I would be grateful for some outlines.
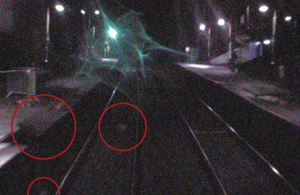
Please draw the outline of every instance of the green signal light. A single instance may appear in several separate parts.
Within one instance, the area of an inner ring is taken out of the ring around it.
[[[108,32],[108,34],[111,38],[116,39],[117,35],[117,31],[115,29],[111,28],[110,28]]]

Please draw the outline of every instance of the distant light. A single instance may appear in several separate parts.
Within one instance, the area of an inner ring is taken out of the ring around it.
[[[292,17],[290,16],[286,16],[285,18],[285,22],[286,21],[288,22],[292,20]]]
[[[99,15],[100,13],[99,9],[98,11],[97,9],[95,12],[96,15]]]
[[[113,58],[102,58],[101,61],[106,62],[117,62],[120,60]]]
[[[187,46],[185,49],[186,53],[189,53],[190,51],[190,47]]]
[[[204,24],[200,24],[199,28],[201,31],[205,31],[206,27],[206,25]]]
[[[208,69],[212,68],[212,66],[199,64],[189,64],[184,66],[194,68],[201,69]]]
[[[86,14],[85,10],[82,9],[81,12],[82,15],[85,15]]]
[[[213,112],[213,109],[209,106],[207,106],[208,109]]]
[[[218,20],[218,25],[220,26],[224,26],[225,24],[225,20],[221,18],[221,19]]]
[[[55,9],[59,12],[63,12],[64,11],[64,7],[60,4],[59,4],[55,6]]]
[[[271,165],[270,166],[270,167],[274,173],[275,173],[280,176],[280,174],[278,170],[274,167]]]
[[[266,39],[268,40],[264,40],[263,44],[266,45],[270,45],[271,41],[272,40]]]
[[[111,28],[109,28],[108,34],[111,38],[116,39],[117,35],[117,31],[115,29]]]
[[[237,133],[233,127],[229,126],[229,128],[233,133],[237,134]]]
[[[259,11],[263,13],[267,12],[269,8],[267,5],[263,5],[259,7]]]
[[[258,42],[255,43],[256,46],[260,45],[262,43],[258,41]]]

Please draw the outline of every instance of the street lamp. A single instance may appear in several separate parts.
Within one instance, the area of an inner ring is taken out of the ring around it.
[[[230,40],[228,47],[229,51],[228,54],[228,58],[231,59],[232,55],[232,26],[230,22],[228,22],[226,23],[225,19],[222,18],[218,20],[218,25],[221,26],[225,26],[227,23],[228,29],[228,36]]]
[[[95,39],[96,31],[96,27],[94,25],[92,29],[92,35],[94,41]]]
[[[285,19],[286,22],[290,22],[292,19],[292,17],[290,16],[286,16]]]
[[[49,49],[50,39],[50,8],[47,8],[46,26],[46,42],[45,51],[46,49],[45,60],[44,60],[47,64],[48,62]],[[55,4],[55,9],[59,12],[63,12],[64,10],[64,9],[63,5],[59,4],[57,4],[56,6]]]
[[[274,9],[272,21],[272,36],[270,42],[270,43],[268,41],[266,42],[270,44],[267,44],[267,45],[271,44],[271,64],[275,64],[275,44],[276,34],[277,18],[277,11],[278,10]],[[270,8],[266,5],[263,5],[259,7],[259,11],[263,13],[267,12],[269,9]],[[288,18],[286,19],[290,19],[292,18]]]
[[[220,26],[224,26],[225,24],[225,20],[222,18],[218,20],[218,25]]]
[[[59,12],[63,12],[64,10],[64,9],[63,5],[59,4],[58,3],[55,7],[55,9]]]
[[[206,27],[206,25],[204,24],[200,24],[199,28],[201,31],[205,31]]]
[[[211,46],[211,29],[210,27],[206,27],[206,25],[204,24],[200,24],[199,28],[201,32],[202,31],[204,32],[207,28],[207,39],[208,37],[207,43],[207,47],[208,49],[207,54],[208,60],[210,60]]]
[[[110,27],[108,33],[108,34],[111,38],[116,39],[117,35],[117,31],[113,28]]]
[[[267,12],[269,8],[267,5],[262,5],[259,7],[259,11],[263,13]]]
[[[96,15],[99,15],[100,13],[99,9],[98,11],[97,9],[95,12]]]
[[[271,40],[269,39],[267,39],[263,41],[263,44],[266,45],[270,45],[271,44]]]
[[[268,43],[264,45],[270,45],[271,43],[271,64],[274,64],[275,62],[275,53],[276,35],[277,17],[277,10],[275,9],[273,9],[272,24],[272,35],[271,40],[265,42]],[[260,8],[258,8],[261,13],[265,13],[268,12],[269,8],[270,7],[265,4],[262,5],[258,7]],[[292,16],[288,15],[286,15],[284,19],[286,22],[290,22],[292,20]],[[247,22],[249,23],[250,13],[249,9],[250,11],[249,5],[247,8]],[[249,24],[247,25],[249,26]]]
[[[190,47],[188,45],[185,49],[185,51],[187,54],[187,59],[186,57],[187,63],[189,61],[189,57]]]
[[[82,15],[85,15],[86,14],[85,10],[82,9],[81,12]]]

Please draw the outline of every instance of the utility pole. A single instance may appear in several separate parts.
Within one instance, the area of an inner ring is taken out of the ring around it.
[[[46,23],[46,40],[45,53],[46,51],[45,58],[45,62],[48,63],[49,48],[50,40],[50,8],[47,8]]]
[[[272,32],[271,47],[272,56],[271,59],[271,64],[275,64],[275,42],[276,36],[275,38],[276,34],[277,18],[277,12],[278,11],[274,10],[272,24]]]

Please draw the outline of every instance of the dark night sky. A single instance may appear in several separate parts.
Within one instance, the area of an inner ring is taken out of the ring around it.
[[[168,45],[169,46],[173,44],[175,35],[176,29],[175,17],[173,7],[173,0],[165,0],[161,1],[157,0],[103,0],[99,1],[104,10],[108,16],[112,17],[113,19],[131,10],[142,13],[141,20],[148,34],[155,40],[164,45]],[[90,1],[84,0],[79,2],[79,1],[64,0],[65,4],[71,5],[70,12],[69,14],[76,9],[78,10],[82,7],[90,7],[84,9],[89,9],[90,12],[100,4],[94,3],[98,1]],[[78,25],[78,19],[74,19],[73,25]],[[81,17],[80,14],[76,17]],[[53,16],[57,18],[57,16]]]
[[[162,1],[154,0],[119,0],[120,3],[129,9],[131,9],[138,12],[142,12],[144,14],[141,18],[146,30],[149,35],[162,44],[171,45],[174,40],[176,24],[175,23],[175,17],[174,13],[172,0],[166,0]]]
[[[147,33],[156,41],[166,46],[174,47],[179,40],[183,40],[183,47],[192,42],[197,46],[197,38],[199,34],[197,27],[196,17],[203,18],[205,22],[216,26],[216,19],[220,14],[226,18],[234,18],[238,21],[241,14],[245,13],[246,7],[250,1],[251,10],[256,11],[260,1],[258,0],[247,0],[243,1],[233,0],[178,0],[181,2],[179,7],[181,22],[180,24],[176,21],[174,3],[176,0],[102,0],[100,1],[108,15],[113,17],[133,10],[144,13],[141,18]],[[62,51],[67,51],[68,47],[76,45],[83,33],[82,17],[79,12],[82,7],[88,8],[93,1],[83,0],[79,1],[69,0],[60,0],[67,5],[65,14],[60,15],[52,11],[51,20],[51,31],[52,41],[55,42]],[[25,8],[20,9],[16,9],[19,14],[15,26],[14,34],[20,41],[29,40],[23,45],[37,44],[44,45],[45,22],[46,10],[45,5],[47,1],[50,5],[54,5],[54,0],[18,0],[24,2]],[[299,15],[299,5],[298,0],[291,0],[287,1],[281,0],[272,1],[277,2],[276,7],[281,10],[291,11]],[[217,26],[214,35],[217,38],[222,38],[222,32]],[[28,55],[33,53],[44,52],[36,46],[36,49],[32,48],[32,51],[28,51]],[[227,39],[219,40],[215,39],[217,45],[221,45],[222,41],[226,43]],[[199,5],[198,12],[194,12],[195,5]],[[180,30],[183,38],[177,36]],[[32,36],[32,31],[36,32],[36,36]],[[37,41],[39,35],[43,41]],[[272,0],[265,0],[266,4]],[[90,8],[90,12],[94,10],[95,8]],[[183,49],[182,45],[180,48]]]

